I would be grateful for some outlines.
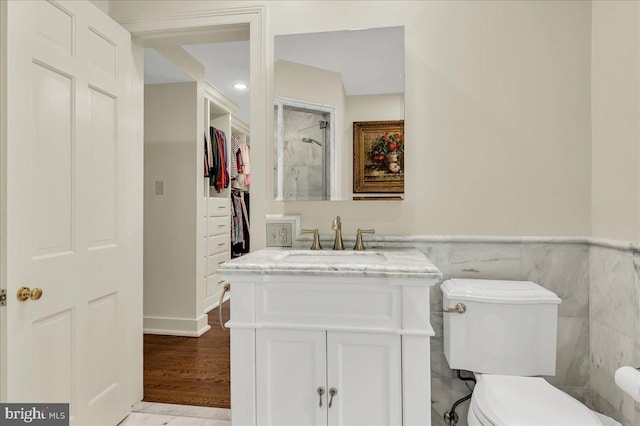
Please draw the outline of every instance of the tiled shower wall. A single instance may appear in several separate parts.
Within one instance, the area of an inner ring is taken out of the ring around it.
[[[283,151],[282,156],[284,177],[283,178],[284,188],[283,195],[285,200],[322,200],[325,196],[325,175],[323,171],[325,156],[325,143],[324,132],[319,125],[319,121],[325,119],[322,112],[314,113],[285,108],[283,113],[284,129]],[[303,138],[311,138],[322,145],[311,142],[303,142]]]
[[[627,426],[640,424],[640,405],[616,387],[613,374],[617,368],[624,365],[640,366],[640,255],[622,245],[612,249],[608,244],[590,243],[583,239],[558,239],[548,240],[505,238],[506,242],[470,241],[431,241],[432,237],[379,237],[369,239],[367,247],[417,247],[442,271],[444,277],[522,280],[531,280],[556,293],[563,300],[559,307],[557,369],[555,377],[545,377],[548,381],[592,408],[609,416]],[[431,340],[432,400],[432,426],[445,425],[443,415],[455,401],[469,393],[467,385],[455,377],[455,372],[450,369],[444,356],[442,331],[443,325],[442,295],[438,284],[431,290],[431,322],[436,334]],[[458,406],[459,425],[465,425],[469,401]],[[296,242],[302,247],[308,246],[306,240]]]

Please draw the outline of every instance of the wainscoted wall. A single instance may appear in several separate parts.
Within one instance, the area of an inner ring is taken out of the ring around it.
[[[442,271],[445,279],[452,277],[522,280],[531,280],[556,293],[563,301],[559,308],[557,370],[555,376],[546,378],[549,382],[589,405],[589,281],[588,277],[589,247],[583,243],[570,244],[520,243],[473,243],[453,242],[446,244],[419,244],[418,246]],[[432,341],[432,425],[444,425],[443,414],[458,399],[469,393],[467,385],[455,377],[455,372],[449,369],[443,350],[442,324],[443,320],[442,297],[439,286],[434,286],[431,295],[431,317],[436,336]],[[461,419],[458,425],[465,425],[469,403],[465,403],[456,410]]]
[[[365,245],[370,248],[417,247],[442,271],[444,277],[525,280],[531,280],[556,293],[562,300],[559,310],[557,368],[555,377],[545,377],[552,384],[578,399],[593,409],[611,417],[627,426],[640,425],[640,405],[618,388],[614,382],[615,369],[625,365],[640,366],[640,245],[590,238],[434,237],[394,237],[377,235],[365,237]],[[455,377],[444,356],[442,295],[439,286],[433,286],[431,293],[431,322],[436,334],[431,343],[432,395],[432,425],[444,425],[443,415],[455,401],[469,393],[467,385]],[[456,410],[460,418],[459,425],[466,425],[466,417],[469,404],[465,402]],[[305,235],[294,242],[297,247],[308,248],[311,238]],[[331,247],[333,240],[324,235],[321,239],[324,247]],[[345,237],[345,248],[353,247],[354,240]]]
[[[640,259],[637,247],[622,247],[616,248],[604,247],[596,243],[591,246],[589,264],[590,286],[589,298],[591,343],[590,350],[591,403],[594,409],[612,417],[625,425],[636,425],[640,423],[640,405],[616,386],[613,379],[615,370],[623,365],[640,366],[640,305],[639,301],[640,281],[639,277]]]
[[[590,393],[589,262],[590,249],[587,239],[503,238],[391,237],[376,236],[365,238],[367,247],[417,247],[442,271],[445,280],[451,277],[520,280],[531,280],[556,293],[563,300],[559,308],[557,369],[555,377],[547,377],[548,381],[586,404],[591,405]],[[444,425],[443,414],[450,409],[454,402],[469,393],[467,385],[456,378],[455,371],[450,369],[444,356],[443,341],[443,315],[442,296],[439,286],[433,286],[431,293],[431,322],[436,334],[431,343],[432,395],[432,425]],[[460,419],[458,425],[465,425],[469,403],[465,402],[456,409]],[[296,242],[297,246],[307,248],[310,242],[306,237]],[[332,240],[322,238],[324,247],[331,247]],[[353,247],[353,241],[345,239],[345,247]],[[632,298],[625,296],[627,302]]]

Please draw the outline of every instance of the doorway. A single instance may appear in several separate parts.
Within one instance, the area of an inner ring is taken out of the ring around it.
[[[207,243],[193,239],[193,245],[198,247],[194,253],[201,266],[195,268],[197,277],[194,281],[197,310],[203,315],[196,314],[196,334],[186,334],[175,336],[160,335],[162,333],[144,334],[144,401],[226,408],[230,408],[230,385],[229,332],[221,329],[218,323],[218,311],[222,308],[223,322],[229,320],[230,306],[229,300],[207,312],[212,306],[199,300],[203,296],[211,296],[208,291],[219,283],[211,282],[207,259],[219,254],[212,255]],[[147,37],[132,30],[144,49],[154,48],[169,57],[176,57],[180,49],[189,50],[187,46],[214,42],[221,43],[238,41],[229,39],[244,31],[248,36],[251,23],[251,19],[245,24],[223,24],[196,31],[192,28],[182,32],[169,31],[163,32],[151,31]],[[200,189],[193,188],[193,202],[205,209],[197,209],[198,222],[211,222],[214,216],[206,214],[208,203],[205,194],[212,190],[204,184],[204,178],[200,176],[199,181]],[[166,180],[154,181],[150,192],[148,182],[145,182],[145,196],[164,196],[173,189]],[[205,117],[200,105],[195,109],[198,123],[208,125],[213,115]],[[202,234],[198,224],[197,238],[211,238],[208,233]],[[145,309],[147,307],[147,291],[145,287]],[[147,224],[145,220],[145,234],[149,233]],[[147,267],[147,254],[145,250],[145,270]],[[200,89],[196,87],[195,92],[199,97]],[[247,20],[247,16],[241,16],[237,19]],[[203,326],[199,317],[205,317]],[[231,247],[227,237],[227,250]],[[200,162],[193,161],[193,167]],[[201,140],[198,146],[204,146]],[[155,268],[157,262],[150,265]],[[203,159],[201,152],[198,158]],[[220,198],[228,199],[228,195]],[[145,241],[145,249],[149,244]]]

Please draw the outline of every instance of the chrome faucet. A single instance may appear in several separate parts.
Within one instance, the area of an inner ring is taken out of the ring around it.
[[[332,228],[335,232],[335,238],[333,248],[333,250],[344,250],[343,240],[342,239],[341,224],[341,220],[340,216],[337,216],[334,220],[332,224]]]

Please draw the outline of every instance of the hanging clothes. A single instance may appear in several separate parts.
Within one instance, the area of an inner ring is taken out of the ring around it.
[[[205,138],[205,177],[209,177],[209,185],[215,188],[219,192],[224,188],[229,187],[229,174],[227,169],[226,138],[225,133],[210,126],[209,139]]]
[[[210,177],[210,172],[212,167],[213,161],[213,156],[210,136],[205,132],[204,139],[204,177]]]
[[[250,184],[250,153],[248,144],[240,138],[235,135],[232,135],[231,142],[231,164],[232,188],[248,191]]]
[[[245,182],[244,182],[247,187],[250,186],[250,146],[245,142],[240,143],[240,149],[243,165],[243,171]]]
[[[231,199],[232,213],[231,239],[232,253],[235,257],[249,252],[250,227],[249,224],[249,193],[244,191],[233,190]]]
[[[231,155],[230,178],[232,180],[237,179],[239,173],[243,173],[238,169],[242,166],[239,163],[238,153],[240,148],[240,139],[235,135],[231,135]]]

